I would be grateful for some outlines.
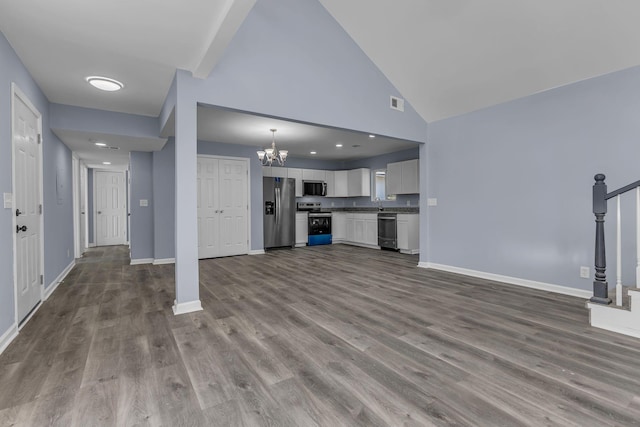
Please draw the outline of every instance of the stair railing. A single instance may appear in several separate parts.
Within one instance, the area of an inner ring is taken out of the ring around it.
[[[593,212],[595,216],[596,227],[595,246],[595,276],[593,284],[593,296],[589,301],[607,305],[613,301],[608,297],[608,284],[606,280],[606,264],[604,219],[607,212],[607,203],[609,199],[615,198],[617,211],[616,220],[616,295],[616,306],[622,306],[622,258],[621,213],[620,196],[625,193],[634,189],[636,190],[636,245],[637,251],[636,274],[636,287],[640,282],[640,180],[612,192],[608,193],[604,174],[597,174],[594,178],[596,182],[593,186]]]

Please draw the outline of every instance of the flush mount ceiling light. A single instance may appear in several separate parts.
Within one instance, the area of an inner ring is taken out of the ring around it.
[[[343,144],[336,144],[337,149],[338,148],[342,148],[343,146]]]
[[[111,165],[111,162],[102,162],[103,165]]]
[[[101,90],[111,92],[120,90],[125,86],[120,82],[114,79],[109,78],[100,76],[90,76],[86,78],[87,82],[94,87]]]
[[[272,141],[271,148],[266,148],[266,149],[257,151],[258,157],[263,166],[272,166],[275,161],[278,165],[283,166],[286,160],[288,154],[288,150],[282,150],[278,151],[275,145],[275,133],[278,129],[269,129],[272,133]]]
[[[310,153],[311,155],[315,155],[318,153],[315,151],[311,151]]]
[[[101,147],[106,147],[107,145],[106,143],[100,142],[95,142],[95,145]]]

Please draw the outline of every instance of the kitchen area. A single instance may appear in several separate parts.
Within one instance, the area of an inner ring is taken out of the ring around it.
[[[269,166],[263,166],[263,187],[264,241],[266,250],[285,247],[289,248],[331,244],[346,244],[376,249],[390,250],[408,254],[419,254],[419,176],[418,159],[410,159],[396,162],[344,170],[330,170]]]

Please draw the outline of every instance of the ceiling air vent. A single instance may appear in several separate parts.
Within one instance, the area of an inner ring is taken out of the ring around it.
[[[403,112],[404,110],[404,99],[393,96],[390,96],[390,108],[396,110]]]

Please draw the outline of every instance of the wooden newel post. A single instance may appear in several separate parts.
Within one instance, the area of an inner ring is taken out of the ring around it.
[[[604,181],[606,176],[603,174],[597,174],[594,178],[596,182],[593,186],[593,212],[595,216],[596,226],[595,249],[595,279],[593,283],[593,297],[589,300],[592,302],[606,305],[611,304],[612,300],[608,296],[608,284],[606,280],[606,262],[605,243],[604,220],[607,210],[607,202],[606,198],[607,192],[607,187]]]

